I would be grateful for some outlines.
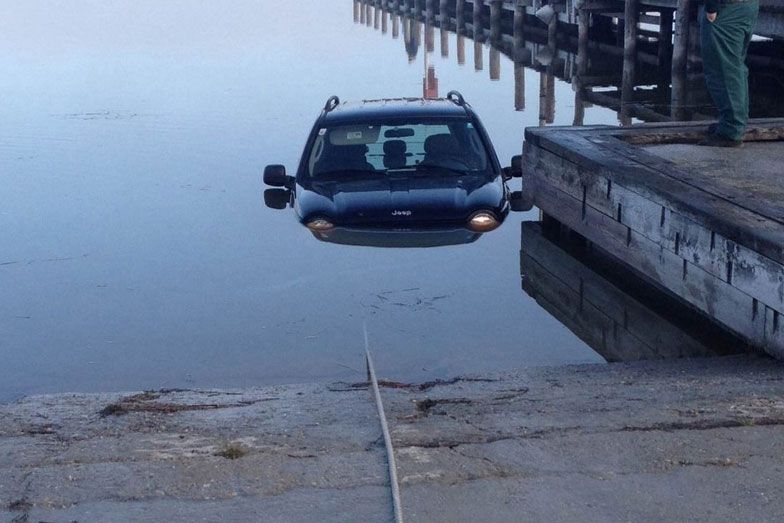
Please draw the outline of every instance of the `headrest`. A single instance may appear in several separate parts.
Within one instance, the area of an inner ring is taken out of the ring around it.
[[[366,155],[364,154],[368,152],[368,147],[363,144],[356,144],[354,145],[343,145],[334,147],[333,150],[334,154],[338,156],[346,156],[353,157]]]
[[[392,154],[405,155],[407,147],[405,141],[401,140],[390,140],[383,143],[383,150],[385,154]]]
[[[456,153],[458,149],[457,144],[453,136],[447,133],[443,134],[432,135],[426,138],[424,145],[425,153],[429,155],[447,155]]]

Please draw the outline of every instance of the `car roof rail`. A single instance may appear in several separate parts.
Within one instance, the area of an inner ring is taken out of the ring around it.
[[[446,98],[454,103],[459,106],[465,106],[466,104],[465,100],[462,94],[456,90],[452,90],[447,93]]]
[[[333,110],[340,104],[340,100],[338,96],[332,95],[327,101],[324,107],[324,112],[328,113],[329,112]]]

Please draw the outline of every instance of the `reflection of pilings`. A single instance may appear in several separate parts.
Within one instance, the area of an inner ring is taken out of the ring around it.
[[[425,12],[426,20],[432,24],[435,16],[435,4],[436,0],[426,0],[426,7]]]
[[[490,80],[495,81],[500,80],[500,50],[495,47],[491,47],[489,54],[490,66]]]
[[[400,18],[398,14],[394,13],[392,15],[392,35],[393,39],[397,39],[399,36],[399,24]]]
[[[427,53],[432,53],[434,50],[434,43],[435,35],[434,28],[433,24],[427,23],[425,29],[425,45]]]
[[[474,67],[475,71],[483,71],[483,46],[481,42],[477,40],[474,40]]]
[[[525,7],[519,3],[515,8],[513,22],[513,60],[517,62],[523,60],[521,55],[522,51],[526,50],[524,36]]]
[[[365,5],[360,4],[359,9],[359,20],[360,24],[365,24],[366,20],[366,10],[367,6]]]
[[[492,43],[497,45],[501,39],[501,24],[502,2],[501,0],[491,0],[490,7],[490,39]]]
[[[439,17],[441,24],[446,25],[449,20],[449,15],[448,8],[449,0],[440,0],[439,7]]]
[[[555,112],[555,79],[554,74],[543,72],[540,75],[539,117],[539,126],[553,123]]]
[[[407,54],[408,54],[409,62],[415,61],[418,53],[421,35],[421,27],[420,22],[412,18],[405,17],[403,20],[403,32],[404,42]]]
[[[456,31],[458,34],[462,34],[464,30],[465,26],[465,0],[456,0],[456,5],[455,9],[456,15]]]
[[[639,12],[639,0],[626,0],[625,4],[624,21],[624,57],[622,77],[622,95],[620,119],[622,125],[629,125],[631,122],[630,114],[628,109],[633,100],[635,74],[637,49],[637,31]]]
[[[441,26],[440,31],[440,48],[441,56],[445,58],[449,57],[449,33],[447,29]]]
[[[459,65],[465,65],[465,36],[462,34],[458,34],[457,39],[457,59]]]
[[[361,5],[358,0],[354,0],[353,7],[353,17],[354,23],[358,23],[360,19],[360,15]]]
[[[373,10],[373,25],[374,29],[378,30],[380,26],[381,9],[378,7],[374,7]]]
[[[371,26],[372,24],[372,5],[369,3],[365,5],[365,22],[367,26]]]
[[[515,111],[521,111],[525,110],[525,66],[520,63],[515,63],[514,66],[515,90]]]
[[[381,28],[382,34],[386,34],[388,31],[388,15],[387,11],[383,10],[382,9],[381,16]]]

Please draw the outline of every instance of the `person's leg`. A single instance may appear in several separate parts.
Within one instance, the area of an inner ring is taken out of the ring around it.
[[[744,133],[748,121],[750,104],[749,97],[748,81],[749,71],[746,63],[746,59],[755,24],[757,19],[759,9],[757,0],[743,4],[746,7],[744,19],[746,23],[741,58],[743,83],[742,83],[744,104],[742,105],[743,112],[740,116],[743,124],[743,129]]]
[[[700,24],[700,42],[704,76],[707,89],[715,106],[719,109],[719,120],[721,120],[721,108],[726,105],[726,92],[723,81],[722,62],[717,51],[716,35],[714,33],[714,23],[707,20],[704,7],[700,7],[698,15]]]
[[[703,17],[704,37],[703,59],[706,75],[706,84],[720,114],[716,134],[731,140],[740,140],[744,134],[748,116],[748,72],[745,62],[745,55],[756,18],[758,5],[756,1],[722,5],[715,21],[711,23]]]

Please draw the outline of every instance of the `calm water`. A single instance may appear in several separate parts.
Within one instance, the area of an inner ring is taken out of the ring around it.
[[[329,94],[351,99],[421,95],[425,46],[410,62],[402,40],[355,22],[350,0],[258,1],[236,0],[228,7],[209,2],[137,0],[107,4],[80,2],[54,7],[47,1],[18,3],[0,19],[0,121],[0,399],[34,392],[112,390],[184,386],[244,386],[308,380],[362,379],[362,323],[367,323],[379,373],[392,379],[410,380],[533,365],[599,362],[604,360],[520,290],[520,221],[537,218],[537,211],[510,215],[504,226],[472,244],[428,249],[384,249],[342,246],[318,242],[296,222],[292,211],[273,211],[262,204],[261,170],[266,163],[283,163],[293,171],[310,127]],[[427,61],[435,67],[441,93],[458,88],[481,116],[504,163],[520,152],[523,127],[539,123],[539,73],[526,70],[526,111],[515,112],[513,63],[500,57],[500,80],[489,80],[490,47],[477,49],[485,68],[476,72],[472,42],[465,65],[457,64],[455,34],[448,34],[449,57],[440,56],[440,38]],[[555,124],[572,124],[574,94],[569,85],[556,81]],[[585,123],[618,123],[615,112],[596,106],[586,109]]]

